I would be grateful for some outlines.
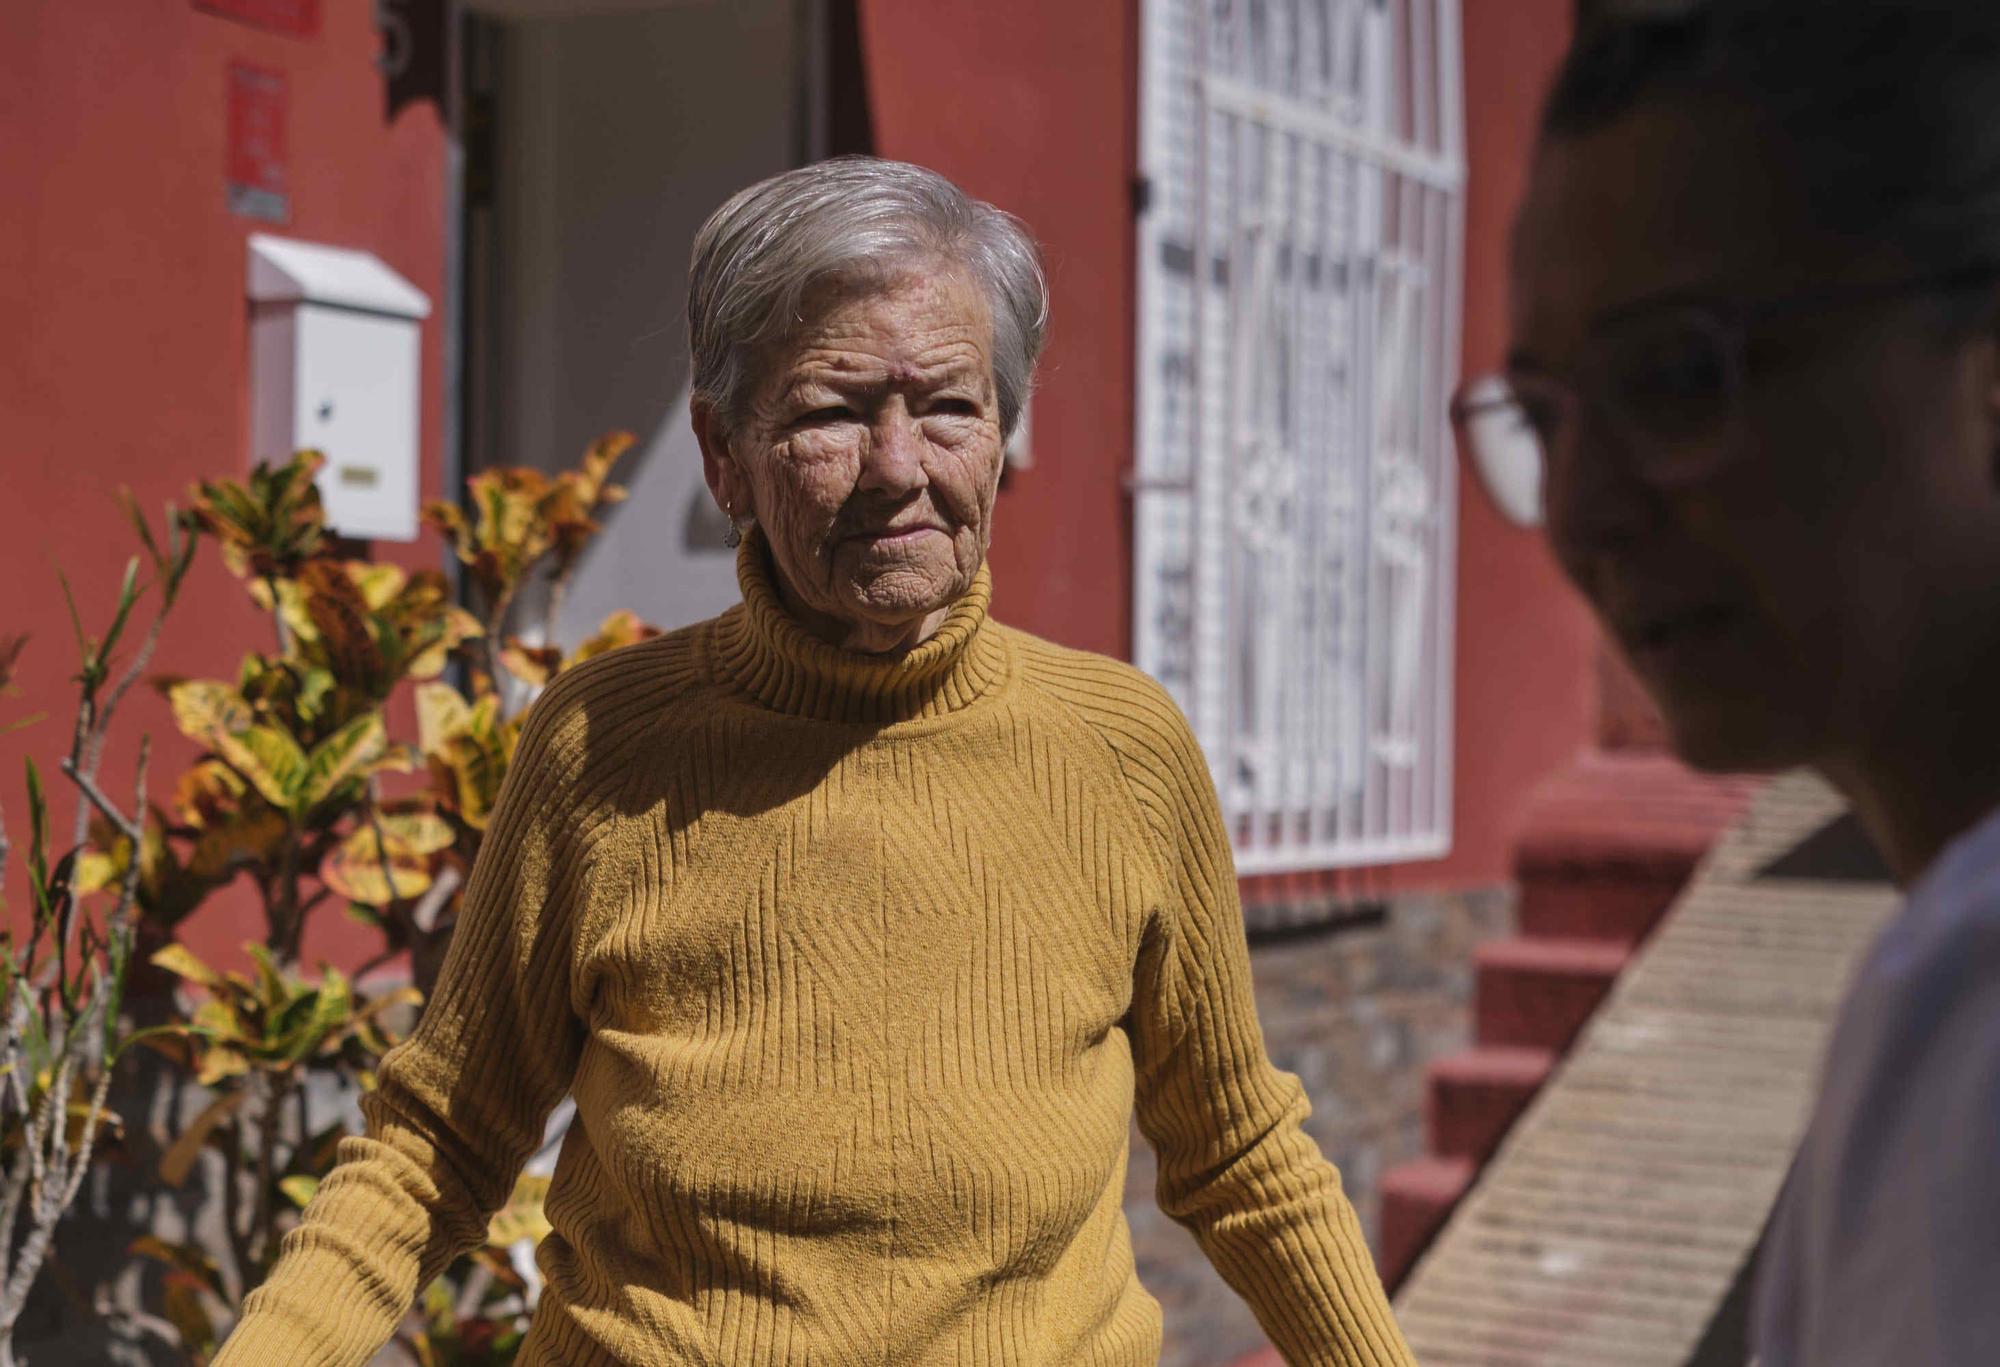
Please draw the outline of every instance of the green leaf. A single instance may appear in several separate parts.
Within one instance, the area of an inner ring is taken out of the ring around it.
[[[296,1064],[317,1050],[330,1035],[345,1025],[352,1012],[352,996],[347,980],[335,969],[328,967],[321,987],[313,997],[312,1010],[304,1023],[288,1034],[283,1045],[284,1062]]]
[[[290,811],[296,808],[298,794],[307,774],[307,758],[296,739],[276,726],[257,725],[230,739],[217,753],[255,787],[273,805]]]
[[[381,931],[387,927],[387,922],[381,914],[373,908],[360,903],[349,901],[343,906],[343,914],[349,919],[372,930]]]
[[[206,1040],[214,1038],[214,1032],[206,1027],[176,1022],[140,1029],[126,1036],[107,1056],[107,1064],[113,1064],[134,1046],[164,1037],[171,1037],[179,1039],[198,1038]],[[175,1051],[164,1051],[184,1064],[187,1060]]]
[[[103,1022],[103,1048],[106,1058],[115,1057],[120,1050],[117,1039],[123,997],[128,979],[131,939],[129,932],[121,929],[113,932],[106,946],[105,961],[107,968]]]
[[[126,626],[139,594],[138,582],[139,560],[134,556],[128,560],[113,619],[98,650],[100,660],[107,660]]]
[[[151,532],[147,520],[129,486],[122,486],[118,493],[119,501],[142,544],[158,571],[163,574],[167,572],[169,561],[160,552]],[[172,505],[168,504],[167,523],[170,533],[174,522]]]
[[[307,1206],[317,1192],[321,1179],[307,1174],[295,1174],[279,1180],[279,1189],[301,1210]]]
[[[316,806],[348,781],[364,775],[371,763],[382,756],[386,748],[386,735],[381,713],[369,712],[355,719],[318,744],[306,759],[297,790],[296,811],[302,814]]]
[[[30,758],[26,763],[30,823],[28,858],[31,884],[36,901],[38,924],[53,919],[54,913],[48,897],[48,872],[46,858],[48,812],[38,768]]]
[[[244,946],[254,963],[257,974],[256,997],[273,1014],[291,1006],[305,994],[300,987],[289,982],[277,966],[270,950],[263,944],[252,942]]]
[[[94,681],[98,662],[93,648],[84,630],[71,586],[65,574],[58,568],[57,573],[81,658],[81,677],[87,682]]]
[[[227,985],[223,976],[207,965],[182,944],[171,944],[152,954],[150,961],[154,965],[215,991],[223,991]]]

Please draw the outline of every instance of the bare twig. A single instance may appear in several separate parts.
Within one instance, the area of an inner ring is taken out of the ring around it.
[[[15,1231],[22,1202],[31,1178],[31,1162],[27,1151],[32,1137],[32,1117],[25,1112],[21,1146],[15,1150],[7,1170],[4,1194],[0,1196],[0,1238],[4,1238],[4,1243],[0,1243],[0,1250],[10,1250],[13,1246]],[[0,1268],[6,1265],[5,1253],[0,1253]]]
[[[111,690],[97,719],[82,762],[83,771],[95,777],[101,764],[103,750],[112,718],[133,684],[142,676],[157,648],[166,620],[165,609],[155,616],[146,636]],[[81,844],[87,830],[86,825],[77,832],[76,843]]]
[[[80,769],[74,760],[66,758],[61,761],[62,771],[73,780],[92,805],[126,836],[136,841],[142,837],[142,831],[135,821],[125,816],[97,785],[94,778]]]
[[[100,1073],[91,1095],[81,1145],[74,1162],[62,1205],[66,1209],[74,1200],[88,1171],[98,1132],[98,1123],[105,1113],[111,1081],[111,1070],[107,1066]]]

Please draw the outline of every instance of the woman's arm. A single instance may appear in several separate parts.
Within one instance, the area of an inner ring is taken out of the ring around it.
[[[1246,1301],[1289,1362],[1330,1367],[1410,1367],[1412,1360],[1337,1172],[1300,1127],[1310,1108],[1301,1084],[1269,1063],[1258,1023],[1233,862],[1208,769],[1181,715],[1162,694],[1156,698],[1142,736],[1128,735],[1120,748],[1136,794],[1151,823],[1168,887],[1164,907],[1140,954],[1133,1009],[1138,1121],[1159,1156],[1158,1201],[1165,1212],[1191,1230],[1214,1266]]]
[[[587,883],[586,816],[577,781],[588,719],[563,678],[534,707],[498,800],[434,994],[411,1038],[385,1055],[377,1089],[361,1099],[366,1134],[341,1141],[338,1163],[283,1243],[281,1256],[265,1284],[254,1292],[213,1367],[362,1367],[391,1336],[418,1294],[454,1257],[477,1244],[572,1079],[583,1035],[571,1008],[569,969],[578,902]]]

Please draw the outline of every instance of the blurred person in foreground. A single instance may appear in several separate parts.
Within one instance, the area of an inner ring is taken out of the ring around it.
[[[1767,1237],[1752,1317],[1764,1367],[1987,1367],[2000,1362],[2000,8],[1993,0],[1655,0],[1595,6],[1555,83],[1514,245],[1513,347],[1500,398],[1540,439],[1548,535],[1566,573],[1590,601],[1659,705],[1679,754],[1710,771],[1815,767],[1848,797],[1909,895],[1865,962],[1842,1009],[1806,1137]]]
[[[1159,1154],[1159,1194],[1294,1363],[1397,1367],[1410,1362],[1338,1175],[1303,1131],[1303,1089],[1268,1062],[1258,1025],[1230,851],[1202,753],[1164,691],[1128,665],[1056,647],[989,620],[986,558],[1005,439],[1019,418],[1042,344],[1048,297],[1037,248],[1020,223],[920,167],[844,158],[752,185],[720,208],[697,236],[689,285],[694,419],[710,489],[736,530],[742,603],[716,619],[598,658],[560,677],[532,708],[432,1003],[364,1101],[367,1136],[349,1139],[217,1365],[364,1364],[453,1256],[479,1241],[563,1094],[577,1102],[545,1206],[553,1230],[537,1253],[546,1286],[518,1360],[523,1367],[775,1363],[1154,1364],[1161,1354],[1161,1309],[1138,1283],[1122,1202],[1133,1113]]]

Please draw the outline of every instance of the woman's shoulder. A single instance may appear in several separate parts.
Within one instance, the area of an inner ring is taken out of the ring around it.
[[[688,711],[711,680],[705,654],[705,634],[711,624],[701,623],[596,654],[569,667],[553,678],[527,710],[523,743],[531,752],[545,752],[552,761],[564,754],[610,756],[630,752],[642,736],[676,714]]]
[[[1067,710],[1099,732],[1123,760],[1137,761],[1162,771],[1177,770],[1199,751],[1181,708],[1165,685],[1133,664],[1102,654],[1060,645],[1012,628],[1006,629],[1025,689],[1045,704]]]

